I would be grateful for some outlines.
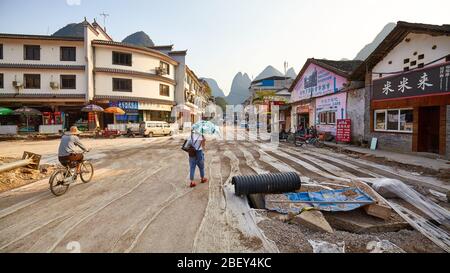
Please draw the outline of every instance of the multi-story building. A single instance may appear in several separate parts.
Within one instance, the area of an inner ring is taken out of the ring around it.
[[[189,110],[189,117],[202,112],[203,103],[196,105],[196,101],[203,102],[202,86],[197,77],[185,64],[186,51],[173,51],[173,45],[145,47],[116,42],[95,22],[91,24],[85,20],[83,23],[84,33],[83,37],[62,37],[39,35],[0,34],[0,106],[14,109],[24,106],[32,107],[42,112],[44,116],[30,116],[27,120],[29,125],[26,129],[24,118],[19,116],[0,117],[1,124],[17,125],[21,131],[37,131],[47,126],[54,126],[58,129],[66,129],[74,124],[83,129],[88,129],[96,115],[79,111],[84,106],[93,103],[103,107],[117,106],[126,111],[125,115],[98,114],[98,122],[102,128],[109,124],[145,121],[172,121],[172,107],[177,104]]]
[[[260,105],[265,105],[269,113],[271,113],[271,105],[279,105],[279,122],[280,130],[285,130],[290,128],[285,124],[290,124],[290,107],[287,105],[289,102],[291,94],[288,90],[289,86],[293,83],[293,79],[287,76],[272,76],[265,78],[256,80],[252,82],[249,88],[250,92],[250,97],[244,102],[244,106],[249,104]]]

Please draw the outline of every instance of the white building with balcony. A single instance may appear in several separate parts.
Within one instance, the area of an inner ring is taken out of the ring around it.
[[[42,112],[44,116],[30,116],[26,127],[23,117],[15,116],[0,117],[0,125],[17,125],[19,131],[36,132],[43,126],[54,125],[66,129],[75,124],[82,129],[87,129],[94,115],[79,111],[85,104],[93,103],[103,107],[118,106],[126,111],[125,115],[115,116],[108,114],[99,115],[100,126],[106,128],[107,124],[146,121],[170,121],[173,107],[177,104],[189,110],[189,114],[198,114],[199,108],[194,102],[198,100],[201,84],[196,76],[185,64],[186,51],[173,51],[173,45],[145,47],[116,42],[96,22],[92,23],[83,21],[84,33],[83,37],[62,37],[43,35],[0,34],[0,106],[14,109],[24,106],[32,107]]]

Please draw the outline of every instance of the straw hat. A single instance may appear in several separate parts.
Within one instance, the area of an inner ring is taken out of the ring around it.
[[[75,135],[77,135],[81,133],[76,126],[71,126],[70,129],[70,134]]]

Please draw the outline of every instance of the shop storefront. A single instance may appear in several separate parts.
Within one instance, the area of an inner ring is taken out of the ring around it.
[[[143,102],[139,103],[139,110],[142,114],[142,119],[145,121],[162,121],[169,122],[172,120],[171,115],[172,108],[172,104],[162,104],[146,102]]]
[[[447,129],[448,119],[450,115],[450,61],[438,65],[403,73],[373,81],[371,107],[371,121],[372,137],[377,137],[379,146],[404,151],[435,153],[445,155],[449,153],[446,146],[450,137]]]
[[[336,125],[337,119],[346,118],[346,93],[342,91],[348,82],[348,78],[350,74],[357,66],[361,64],[361,61],[336,61],[321,59],[315,59],[309,58],[298,75],[289,91],[292,93],[291,98],[291,103],[293,107],[292,113],[296,115],[291,125],[296,129],[303,127],[309,127],[314,125],[319,133],[328,133],[334,135],[336,134]]]
[[[137,101],[114,101],[109,103],[110,108],[111,107],[118,107],[125,111],[125,115],[115,115],[115,124],[134,123],[139,123],[141,120],[139,116],[139,102]]]
[[[310,125],[310,113],[312,109],[310,102],[305,104],[301,104],[296,106],[296,118],[297,116],[296,130],[297,130],[300,128],[308,128]]]
[[[321,97],[315,99],[315,122],[316,128],[319,133],[328,133],[336,137],[336,125],[338,119],[346,119],[346,103],[347,93],[343,92],[338,94]]]

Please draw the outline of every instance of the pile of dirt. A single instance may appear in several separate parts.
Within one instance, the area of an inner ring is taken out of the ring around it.
[[[314,231],[302,226],[294,224],[285,223],[281,221],[273,219],[266,219],[257,224],[263,231],[265,235],[276,243],[281,252],[286,253],[311,253],[313,250],[308,240],[315,240],[324,241],[335,244],[341,242],[345,242],[345,253],[368,253],[371,251],[367,247],[368,243],[373,241],[377,242],[380,240],[387,240],[393,243],[407,252],[420,253],[441,253],[444,251],[416,230],[403,230],[396,232],[387,232],[377,233],[357,234],[344,231],[336,230],[333,234]]]
[[[0,192],[2,192],[22,186],[45,178],[49,177],[54,170],[55,166],[47,164],[42,164],[38,170],[31,169],[23,167],[14,169],[9,171],[0,173]],[[22,158],[0,157],[0,164],[8,163],[16,161]]]

